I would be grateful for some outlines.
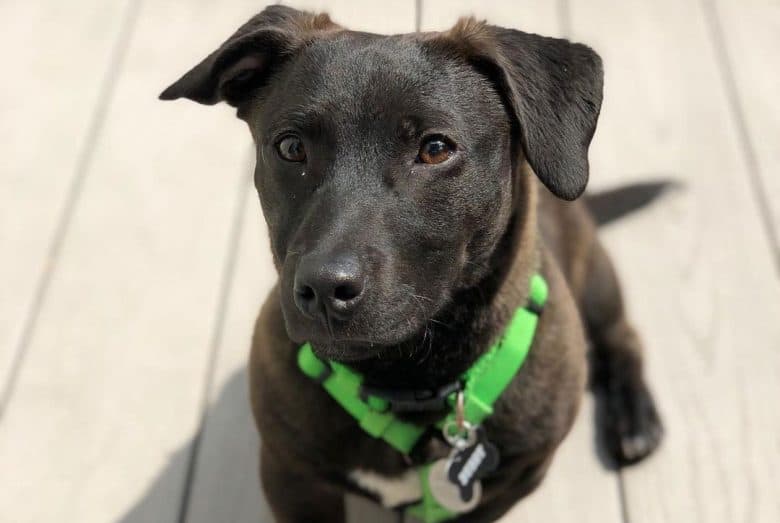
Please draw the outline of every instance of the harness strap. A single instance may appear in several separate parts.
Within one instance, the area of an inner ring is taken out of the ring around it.
[[[478,426],[493,413],[493,406],[522,366],[530,350],[534,338],[539,316],[548,297],[548,288],[543,276],[536,274],[531,277],[528,302],[525,307],[516,310],[502,338],[477,360],[462,376],[464,402],[463,407],[464,418],[473,426]],[[358,423],[365,432],[376,438],[381,438],[391,446],[403,454],[408,455],[427,428],[399,420],[391,410],[391,403],[386,399],[369,393],[362,387],[363,376],[345,365],[332,361],[324,362],[315,355],[310,344],[306,342],[298,351],[298,364],[303,373],[320,383],[326,390]],[[406,512],[419,518],[428,523],[437,523],[456,516],[437,503],[430,491],[428,480],[430,465],[419,466],[423,497],[420,502],[407,508]],[[454,408],[457,395],[455,390],[445,398],[452,410],[436,426],[441,429],[447,423],[455,420]]]
[[[374,437],[383,439],[391,446],[403,454],[408,454],[425,431],[424,427],[401,421],[390,411],[388,403],[381,398],[369,395],[363,400],[360,393],[363,377],[346,366],[335,362],[324,362],[315,355],[310,344],[306,343],[300,349],[298,355],[298,365],[306,375],[320,382],[329,394],[351,415],[356,419],[363,430]]]
[[[493,413],[493,405],[513,379],[523,364],[530,350],[535,334],[538,318],[548,296],[548,287],[542,276],[535,274],[530,281],[529,303],[523,308],[517,309],[501,340],[482,356],[465,372],[464,418],[474,426],[478,426],[482,421]],[[446,422],[454,419],[455,413],[451,412],[440,426]],[[451,396],[451,406],[454,406],[455,397]]]

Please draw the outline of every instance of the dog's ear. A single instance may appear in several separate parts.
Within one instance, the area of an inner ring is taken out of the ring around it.
[[[600,57],[589,47],[564,40],[493,26],[469,18],[460,20],[451,30],[433,37],[431,44],[449,53],[453,52],[465,59],[494,82],[515,121],[525,157],[539,178],[552,193],[563,199],[572,200],[581,195],[588,181],[588,148],[595,130],[602,100],[603,72]]]
[[[160,100],[187,98],[202,104],[212,105],[224,101],[233,106],[238,106],[250,96],[254,89],[262,85],[275,68],[299,49],[324,33],[341,29],[325,14],[317,15],[283,6],[275,5],[267,8],[244,24],[216,50],[161,93]]]

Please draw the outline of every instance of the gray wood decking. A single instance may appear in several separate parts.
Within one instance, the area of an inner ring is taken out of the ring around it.
[[[256,477],[257,438],[248,409],[244,368],[254,316],[275,277],[257,199],[250,182],[252,154],[248,133],[227,107],[204,109],[193,104],[157,102],[158,91],[210,51],[264,3],[244,0],[6,1],[0,1],[0,46],[5,72],[0,94],[0,522],[245,523],[270,521]],[[780,61],[780,5],[777,1],[643,0],[530,0],[495,2],[452,0],[373,2],[325,0],[291,4],[327,10],[344,25],[385,33],[446,28],[461,14],[475,13],[500,24],[589,43],[603,56],[606,70],[605,103],[591,154],[593,189],[658,177],[676,178],[685,186],[645,211],[606,229],[603,236],[621,272],[633,319],[647,344],[648,371],[669,432],[662,448],[652,459],[634,468],[613,472],[599,460],[590,398],[542,488],[516,507],[506,522],[773,523],[780,521],[780,281]],[[365,520],[370,509],[360,506],[355,520]]]

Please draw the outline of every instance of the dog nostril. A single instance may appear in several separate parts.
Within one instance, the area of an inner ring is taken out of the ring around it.
[[[334,290],[333,297],[337,300],[343,302],[347,302],[352,300],[359,296],[362,292],[362,288],[356,284],[343,284],[338,286]]]
[[[312,287],[306,285],[298,289],[297,293],[300,298],[306,301],[314,300],[315,296],[315,293]]]
[[[299,262],[293,282],[295,305],[305,316],[325,322],[332,317],[345,321],[356,312],[365,293],[366,276],[356,256],[350,255],[333,256],[307,255]]]

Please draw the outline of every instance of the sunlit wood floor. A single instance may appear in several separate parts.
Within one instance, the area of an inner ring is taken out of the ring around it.
[[[0,1],[0,54],[3,64],[0,115],[0,522],[242,523],[271,521],[257,481],[257,438],[248,411],[245,367],[252,321],[275,277],[257,198],[250,182],[252,154],[248,133],[227,107],[205,108],[189,103],[159,103],[158,92],[211,50],[263,4],[257,1],[155,0]],[[780,519],[780,299],[778,234],[780,223],[780,4],[766,0],[525,0],[498,2],[432,0],[387,2],[313,1],[296,4],[328,11],[343,24],[380,33],[447,28],[460,14],[476,13],[500,24],[589,43],[603,56],[606,70],[605,104],[591,155],[593,189],[661,177],[677,178],[684,186],[653,206],[603,231],[622,277],[632,317],[647,346],[647,369],[669,432],[662,449],[645,464],[620,471],[611,470],[599,457],[589,399],[542,488],[514,508],[504,521],[543,523],[777,523]],[[354,520],[382,520],[357,506]]]

